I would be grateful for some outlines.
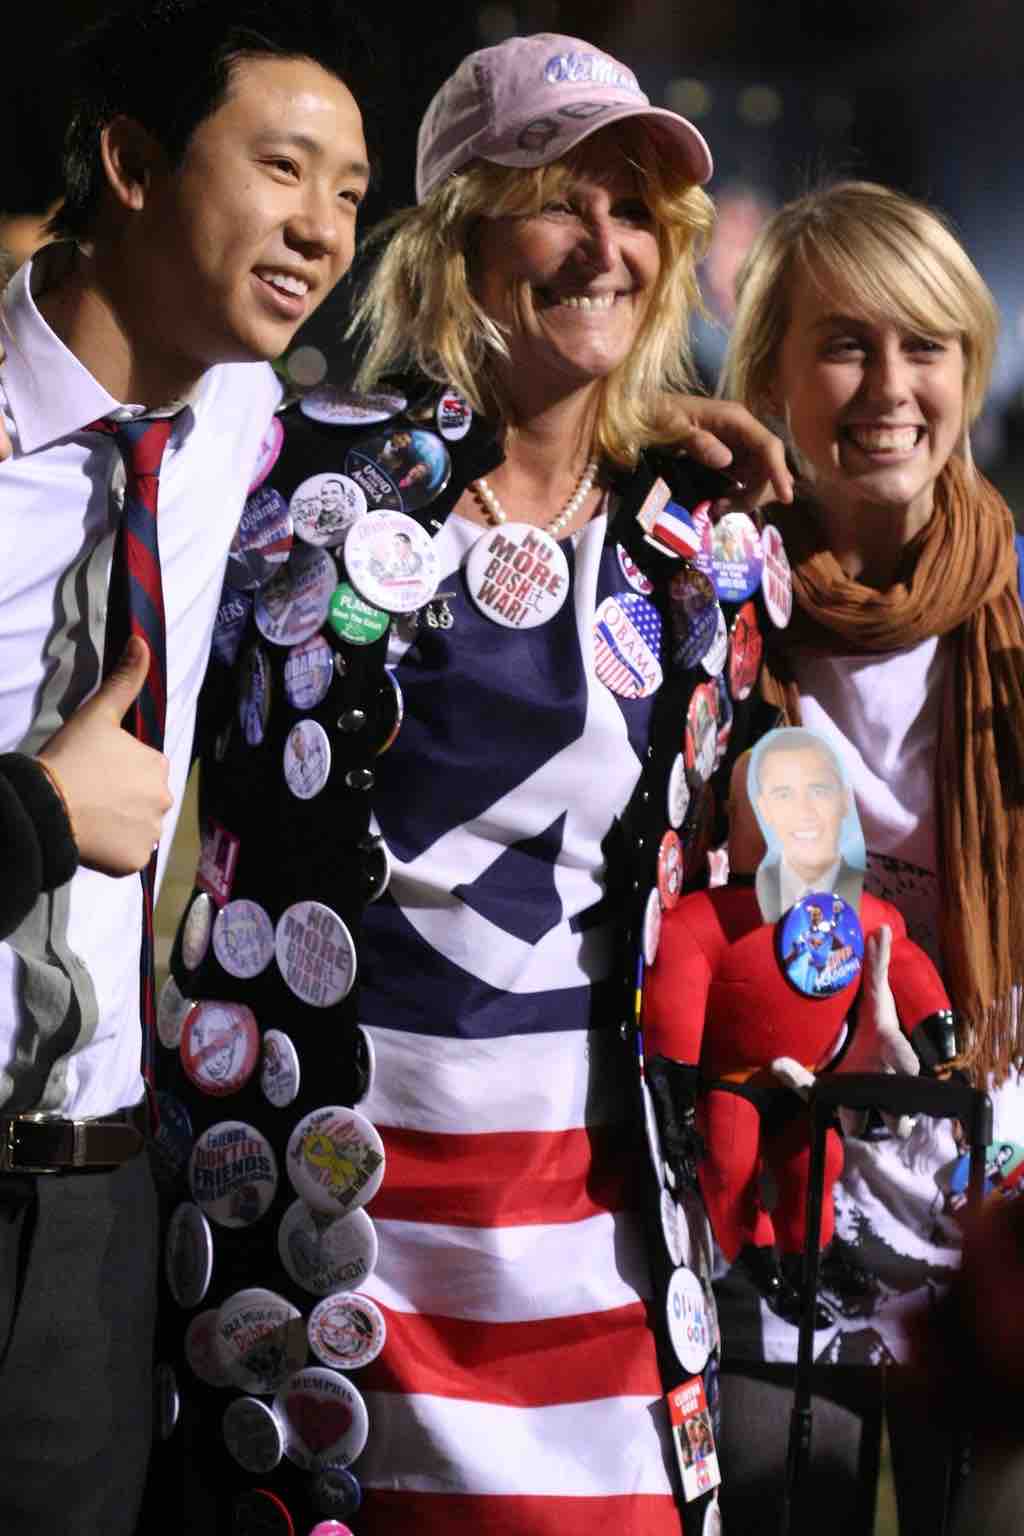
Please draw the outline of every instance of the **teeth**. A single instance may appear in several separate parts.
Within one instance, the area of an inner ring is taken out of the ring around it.
[[[608,309],[614,304],[616,297],[615,292],[603,295],[595,296],[580,295],[576,296],[567,296],[559,298],[558,303],[561,307],[569,307],[587,310],[596,309]]]
[[[890,450],[909,451],[914,447],[917,441],[919,429],[913,425],[905,427],[882,427],[874,428],[862,427],[849,429],[849,435],[856,444],[868,451]]]
[[[260,272],[259,274],[266,282],[282,291],[298,296],[305,296],[309,290],[309,284],[304,280],[290,274],[275,272]]]

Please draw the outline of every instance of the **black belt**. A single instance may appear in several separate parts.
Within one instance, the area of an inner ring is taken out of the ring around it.
[[[48,1114],[28,1113],[0,1119],[0,1172],[49,1173],[116,1167],[135,1157],[144,1147],[149,1126],[148,1104],[145,1098],[137,1105],[101,1118],[70,1120]]]

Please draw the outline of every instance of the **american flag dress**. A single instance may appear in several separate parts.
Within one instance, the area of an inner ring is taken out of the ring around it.
[[[382,1133],[388,1158],[385,1183],[370,1207],[381,1240],[378,1271],[362,1286],[385,1310],[389,1333],[383,1354],[360,1375],[373,1433],[355,1468],[364,1490],[360,1532],[506,1536],[679,1536],[681,1526],[670,1484],[671,1447],[648,1316],[649,1278],[642,1231],[632,1206],[637,1134],[615,997],[616,909],[608,899],[610,834],[638,782],[653,699],[623,697],[600,682],[595,668],[604,651],[594,621],[605,600],[630,591],[603,513],[563,547],[572,573],[569,596],[557,616],[535,630],[511,631],[476,613],[460,572],[480,528],[451,514],[435,539],[453,623],[449,629],[424,624],[393,646],[391,658],[407,709],[403,729],[379,764],[373,807],[394,866],[388,893],[366,910],[360,1006],[377,1054],[374,1082],[360,1109]]]

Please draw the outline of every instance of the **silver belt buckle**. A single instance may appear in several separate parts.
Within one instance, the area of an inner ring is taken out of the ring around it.
[[[64,1117],[50,1113],[33,1112],[20,1114],[5,1120],[3,1136],[0,1140],[0,1172],[43,1174],[55,1174],[61,1172],[64,1165],[33,1165],[15,1160],[16,1146],[16,1129],[19,1122],[33,1122],[60,1121],[65,1124]],[[74,1125],[73,1158],[77,1158],[79,1147],[79,1122],[69,1122]]]

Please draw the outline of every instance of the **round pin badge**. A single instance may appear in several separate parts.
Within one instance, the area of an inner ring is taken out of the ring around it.
[[[158,1039],[167,1048],[173,1050],[178,1048],[185,1018],[193,1005],[193,1000],[183,995],[173,977],[169,975],[162,986],[159,996],[156,1022]]]
[[[803,897],[781,917],[776,927],[778,960],[787,979],[803,995],[814,998],[831,996],[855,982],[861,973],[864,953],[863,931],[856,910],[836,894],[827,892],[811,892]]]
[[[369,425],[386,421],[406,409],[407,399],[400,394],[384,392],[368,394],[361,394],[324,383],[307,393],[300,402],[300,411],[309,418],[323,424],[351,426]]]
[[[292,520],[287,503],[278,491],[268,486],[262,486],[248,497],[228,553],[226,580],[228,585],[241,591],[253,591],[271,577],[275,571],[287,561],[292,550],[294,533]]]
[[[685,760],[682,754],[676,754],[670,769],[667,794],[667,813],[670,826],[676,831],[683,824],[690,801],[690,788],[687,777]]]
[[[763,565],[763,552],[759,533],[751,518],[744,512],[726,513],[711,529],[710,554],[704,548],[695,558],[695,562],[710,578],[720,601],[738,603],[750,598],[760,585]]]
[[[277,571],[256,595],[254,606],[255,623],[264,638],[275,644],[290,647],[309,638],[318,631],[326,620],[332,594],[337,584],[337,569],[329,551],[301,543],[295,547],[287,565]]]
[[[283,1457],[284,1441],[282,1428],[276,1416],[267,1404],[254,1397],[241,1397],[232,1401],[225,1410],[222,1421],[223,1438],[228,1450],[234,1459],[246,1472],[256,1475],[266,1474],[278,1466]]]
[[[217,1320],[217,1309],[209,1308],[191,1318],[184,1337],[184,1351],[186,1360],[194,1375],[206,1384],[222,1390],[234,1385],[222,1362],[216,1340]]]
[[[702,1524],[701,1536],[722,1536],[724,1526],[716,1491],[707,1507]]]
[[[712,583],[704,573],[691,565],[686,565],[673,575],[669,585],[670,613],[673,638],[672,658],[674,666],[689,669],[701,663],[714,643],[718,622],[719,608]]]
[[[376,1054],[372,1036],[366,1026],[358,1025],[355,1033],[353,1049],[354,1053],[355,1074],[358,1092],[354,1102],[361,1102],[369,1093],[374,1079],[376,1068]]]
[[[252,1125],[238,1121],[222,1121],[209,1127],[197,1138],[189,1163],[189,1181],[193,1197],[206,1215],[219,1225],[229,1228],[246,1227],[259,1219],[271,1204],[277,1187],[278,1173],[275,1155],[267,1138]]]
[[[442,394],[437,403],[435,414],[436,425],[441,437],[447,441],[461,441],[468,433],[472,424],[473,412],[467,401],[455,389],[448,389]]]
[[[360,862],[366,903],[371,904],[382,896],[390,883],[392,869],[390,854],[385,843],[381,837],[369,834],[359,842]]]
[[[431,536],[405,513],[382,510],[367,515],[349,530],[344,544],[344,564],[349,581],[364,600],[390,613],[408,613],[418,610],[433,597],[439,582],[439,561]]]
[[[724,613],[716,601],[714,612],[715,620],[715,629],[711,645],[701,661],[701,666],[708,676],[716,678],[722,674],[728,657],[728,632]]]
[[[267,1394],[277,1390],[293,1372],[302,1368],[308,1357],[308,1342],[302,1317],[298,1309],[277,1293],[261,1287],[252,1287],[237,1292],[227,1298],[218,1309],[215,1339],[221,1363],[234,1385],[243,1391]]]
[[[763,639],[753,602],[746,602],[739,610],[733,622],[729,645],[728,680],[730,693],[735,701],[742,701],[749,696],[757,680],[763,655]]]
[[[697,878],[704,869],[705,860],[710,860],[711,844],[716,824],[716,799],[710,784],[701,784],[699,792],[691,785],[695,790],[681,836],[686,852],[686,862],[691,878]]]
[[[355,645],[364,645],[374,643],[387,631],[391,616],[385,611],[365,601],[348,582],[341,582],[332,595],[329,607],[329,621],[336,634],[343,640]]]
[[[253,605],[251,593],[236,591],[224,587],[215,619],[211,643],[212,654],[228,666],[234,666]]]
[[[262,906],[248,899],[239,899],[229,902],[219,910],[213,926],[213,946],[215,955],[222,968],[231,975],[240,979],[249,979],[261,973],[271,961],[274,953],[274,929],[270,917]]]
[[[318,1512],[325,1515],[347,1517],[357,1513],[362,1501],[362,1491],[358,1480],[349,1469],[326,1460],[316,1468],[311,1482],[311,1496]]]
[[[662,910],[659,893],[656,887],[650,891],[646,901],[643,919],[643,951],[645,963],[649,967],[654,964],[657,954],[660,941]]]
[[[179,1306],[190,1309],[199,1305],[207,1293],[213,1271],[213,1241],[210,1226],[202,1212],[194,1203],[186,1201],[176,1207],[169,1220],[165,1242],[165,1275],[172,1296]]]
[[[344,1215],[366,1204],[378,1190],[383,1180],[385,1161],[383,1143],[374,1126],[359,1112],[342,1106],[325,1106],[304,1116],[295,1126],[288,1143],[286,1165],[289,1178],[296,1193],[313,1210],[332,1216]]]
[[[251,494],[262,485],[279,457],[284,438],[284,426],[275,414],[261,442],[253,478],[248,488],[247,494]]]
[[[308,1367],[294,1375],[274,1397],[274,1408],[285,1424],[285,1454],[295,1464],[307,1470],[326,1458],[339,1465],[348,1465],[357,1458],[365,1446],[368,1434],[368,1417],[365,1404],[359,1392],[339,1373],[327,1367]]]
[[[284,663],[284,689],[289,702],[298,710],[312,710],[327,695],[333,675],[333,653],[326,639],[318,633],[290,649]]]
[[[299,799],[307,800],[315,797],[323,788],[329,778],[331,759],[330,742],[324,729],[315,719],[305,718],[296,723],[287,736],[284,749],[283,766],[285,780],[292,793]]]
[[[263,1035],[260,1079],[262,1091],[269,1103],[278,1108],[286,1107],[294,1101],[298,1094],[300,1081],[300,1066],[298,1054],[293,1042],[287,1034],[275,1029],[269,1029]]]
[[[257,746],[262,742],[270,710],[271,694],[271,679],[268,661],[261,647],[257,644],[248,648],[243,661],[239,683],[238,710],[239,723],[249,746]]]
[[[180,1100],[162,1089],[157,1094],[157,1105],[159,1113],[159,1124],[151,1145],[155,1176],[162,1189],[170,1192],[176,1186],[189,1161],[193,1139],[193,1126],[187,1110]]]
[[[346,474],[339,472],[322,472],[303,480],[292,494],[289,505],[296,535],[308,544],[319,547],[341,545],[349,529],[367,512],[367,500],[362,488]]]
[[[278,967],[289,989],[307,1003],[319,1007],[330,1007],[348,994],[356,975],[356,953],[352,937],[342,919],[329,907],[317,901],[302,901],[287,908],[279,920],[276,931],[276,954]]]
[[[232,1506],[232,1536],[296,1536],[294,1523],[286,1506],[275,1494],[265,1489],[250,1489],[236,1496]]]
[[[702,781],[706,781],[713,771],[717,745],[717,690],[713,681],[695,687],[688,706],[684,734],[684,755],[686,767],[694,772]]]
[[[403,724],[405,709],[403,692],[393,669],[386,667],[384,673],[384,687],[390,692],[391,700],[390,724],[385,731],[377,750],[377,755],[381,755],[390,749],[397,737]]]
[[[333,1519],[328,1519],[318,1522],[311,1530],[308,1536],[353,1536],[351,1529],[348,1525]]]
[[[662,906],[666,911],[674,908],[680,900],[684,876],[684,858],[681,842],[676,832],[670,829],[666,831],[661,840],[657,860],[657,887]]]
[[[194,899],[185,918],[181,938],[181,957],[184,967],[190,971],[196,970],[207,954],[210,944],[215,908],[210,896],[202,891]]]
[[[259,1031],[253,1012],[245,1005],[219,1001],[203,1001],[196,1004],[186,1018],[179,1050],[183,1068],[187,1077],[202,1092],[215,1097],[236,1093],[253,1074],[259,1055]]]
[[[734,709],[724,675],[720,675],[715,681],[717,694],[717,717],[718,721],[715,760],[714,767],[716,771],[724,759],[728,747],[734,721]]]
[[[278,1250],[283,1266],[295,1283],[310,1294],[321,1297],[340,1290],[350,1290],[361,1284],[375,1269],[378,1257],[378,1239],[373,1222],[363,1209],[354,1210],[349,1215],[333,1218],[314,1213],[303,1200],[295,1200],[285,1213],[278,1230]]]
[[[153,1374],[154,1422],[154,1432],[157,1439],[164,1441],[169,1439],[178,1421],[180,1414],[180,1397],[175,1372],[169,1363],[161,1362],[155,1365]]]
[[[685,1251],[682,1239],[682,1227],[679,1208],[671,1191],[663,1187],[660,1197],[660,1217],[663,1236],[668,1254],[673,1266],[679,1266],[685,1262]]]
[[[633,591],[604,598],[597,610],[594,621],[594,665],[596,676],[609,690],[626,699],[648,698],[660,687],[663,677],[660,659],[662,623],[660,614],[651,602]]]
[[[616,554],[620,570],[632,589],[644,596],[650,596],[654,590],[654,586],[650,579],[646,576],[629,553],[621,544],[616,544]]]
[[[793,602],[792,572],[781,534],[774,525],[768,524],[762,531],[761,536],[764,564],[762,579],[762,592],[766,610],[771,621],[778,629],[787,627],[791,618]]]
[[[569,589],[569,571],[567,559],[557,542],[543,530],[523,523],[504,523],[476,540],[469,553],[464,570],[467,589],[474,604],[483,615],[501,626],[520,629],[536,627],[552,619],[564,604]]]
[[[677,1268],[670,1278],[666,1301],[666,1315],[670,1338],[679,1363],[689,1375],[694,1375],[703,1369],[711,1350],[711,1337],[703,1288],[696,1275],[686,1268]]]
[[[407,512],[418,510],[432,502],[445,488],[451,475],[451,459],[444,441],[432,431],[406,428],[376,435],[361,441],[347,452],[345,469],[365,490],[370,508],[382,507]]]
[[[380,1308],[371,1298],[355,1293],[341,1292],[329,1295],[314,1308],[309,1318],[307,1328],[310,1345],[314,1353],[323,1364],[345,1371],[355,1370],[369,1364],[380,1354],[386,1339],[386,1322]]]

